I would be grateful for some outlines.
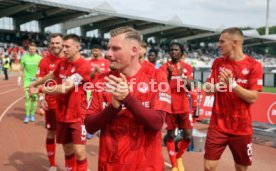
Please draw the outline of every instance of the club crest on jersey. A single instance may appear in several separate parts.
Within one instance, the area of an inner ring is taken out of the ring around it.
[[[249,73],[249,69],[245,68],[242,70],[243,75],[247,75]]]
[[[141,83],[143,84],[138,84],[137,90],[142,93],[145,93],[149,91],[149,88],[147,84],[145,84]]]
[[[225,67],[219,67],[219,71],[224,71],[225,69]]]
[[[75,72],[75,68],[74,67],[71,69],[71,73]]]

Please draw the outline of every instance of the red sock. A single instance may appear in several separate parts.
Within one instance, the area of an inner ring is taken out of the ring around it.
[[[76,166],[77,168],[77,164],[74,152],[73,154],[69,155],[70,156],[65,156],[65,163],[66,171],[77,171]]]
[[[190,141],[183,139],[178,143],[178,149],[179,149],[177,154],[176,157],[176,158],[180,158],[184,153],[184,151],[186,151],[190,143]]]
[[[46,149],[48,157],[49,162],[51,166],[56,166],[55,158],[56,148],[55,139],[51,139],[47,138],[46,141]]]
[[[87,171],[88,167],[87,158],[84,158],[86,159],[79,161],[78,159],[77,164],[77,171]]]
[[[167,142],[167,148],[169,156],[172,166],[172,167],[176,167],[176,155],[175,148],[174,139],[168,139]]]

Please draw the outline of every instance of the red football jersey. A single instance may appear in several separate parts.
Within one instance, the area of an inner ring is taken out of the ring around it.
[[[225,92],[216,92],[211,116],[210,127],[226,133],[238,135],[247,135],[252,134],[252,120],[250,112],[250,104],[238,97],[233,91],[229,92],[229,88],[228,86]],[[262,91],[262,78],[263,74],[262,69],[262,65],[250,56],[246,56],[243,60],[235,62],[236,61],[229,61],[227,57],[217,58],[214,62],[212,66],[212,70],[210,75],[207,81],[216,84],[218,81],[218,77],[221,69],[225,68],[232,71],[234,78],[238,85],[246,89],[253,90]]]
[[[141,123],[139,123],[134,119],[133,114],[124,107],[122,109],[113,120],[110,125],[109,123],[101,132],[100,143],[99,163],[98,170],[103,170],[107,171],[120,170],[164,170],[163,162],[161,139],[162,141],[161,131],[153,131],[148,129]],[[144,68],[142,67],[134,77],[127,78],[130,88],[130,93],[147,108],[164,111],[170,113],[171,99],[169,87],[166,91],[164,85],[168,83],[164,74],[155,72],[147,75]],[[111,105],[111,101],[112,97],[110,93],[103,91],[103,87],[99,88],[92,92],[92,102],[90,108],[89,106],[88,114],[95,114],[101,112],[106,106]],[[96,82],[103,86],[104,86],[105,80],[101,79]],[[151,79],[154,79],[155,83],[152,88],[150,85]],[[119,74],[112,70],[110,74],[118,76]],[[158,91],[158,85],[160,89]],[[161,84],[158,83],[164,82]]]
[[[192,100],[192,107],[197,107],[198,103],[198,97],[199,91],[198,93],[198,88],[197,88],[192,91],[190,91],[190,93]]]
[[[57,84],[61,84],[63,79],[66,79],[71,76],[77,74],[82,77],[81,83],[73,88],[66,94],[61,94],[57,96],[57,121],[66,122],[78,122],[83,120],[84,118],[87,106],[86,95],[84,89],[84,84],[90,80],[90,69],[89,62],[81,57],[79,59],[73,62],[69,62],[64,58],[60,60],[59,64],[53,73],[56,78],[57,76]]]
[[[172,114],[175,114],[186,113],[190,111],[189,101],[187,96],[187,92],[188,90],[184,88],[184,83],[182,79],[181,80],[181,75],[186,77],[187,79],[192,80],[193,78],[193,72],[192,67],[188,64],[185,63],[181,61],[180,60],[179,64],[173,64],[171,61],[164,64],[160,67],[160,70],[164,71],[165,74],[168,75],[168,69],[167,71],[168,65],[171,65],[174,69],[171,76],[170,85],[172,97]]]
[[[109,64],[110,64],[109,60],[108,60],[104,58],[97,59],[93,58],[90,60],[91,70],[90,72],[95,72],[95,68],[98,67],[102,74],[107,73],[109,70],[110,72]],[[94,80],[98,79],[99,74],[100,73],[96,72],[93,79]]]
[[[54,73],[53,72],[56,68],[61,58],[55,56],[49,53],[46,53],[48,54],[44,57],[42,59],[39,64],[39,65],[36,77],[43,77],[50,73]],[[45,99],[47,103],[49,108],[52,109],[56,109],[56,101],[57,95],[51,95],[45,94]],[[54,86],[56,84],[53,80],[52,82],[46,82],[47,86]]]
[[[150,62],[146,60],[144,60],[144,61],[141,65],[141,67],[145,68],[143,69],[145,73],[150,73],[148,74],[153,73],[154,73],[156,69],[154,65]]]

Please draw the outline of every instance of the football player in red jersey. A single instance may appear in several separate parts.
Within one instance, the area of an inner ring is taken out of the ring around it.
[[[92,52],[91,55],[92,59],[89,61],[91,66],[91,72],[90,74],[92,83],[93,82],[95,82],[98,78],[100,74],[104,74],[110,71],[109,64],[110,63],[109,60],[105,59],[102,55],[102,47],[98,44],[94,44],[92,48]],[[88,104],[91,100],[91,90],[87,89],[86,91]],[[91,134],[87,134],[87,138],[90,139],[94,136]]]
[[[98,77],[99,74],[106,73],[109,71],[110,71],[109,66],[109,60],[105,59],[102,55],[101,45],[94,45],[92,49],[92,59],[90,60],[91,66],[91,76],[94,80],[98,78],[95,77]]]
[[[207,80],[206,86],[204,90],[207,95],[214,94],[215,98],[208,132],[205,147],[205,161],[204,163],[205,171],[215,171],[219,160],[226,146],[229,146],[235,162],[235,169],[238,171],[246,171],[251,164],[252,158],[252,120],[250,110],[251,104],[255,102],[258,96],[258,92],[262,90],[262,65],[253,58],[243,53],[243,46],[242,46],[244,39],[242,31],[238,28],[229,28],[224,30],[223,30],[219,38],[218,47],[222,55],[213,62],[211,74]]]
[[[70,34],[63,37],[63,48],[64,58],[60,60],[60,61],[53,73],[50,73],[41,79],[31,84],[29,92],[32,94],[38,92],[36,86],[43,84],[49,80],[56,79],[58,84],[55,86],[44,86],[38,91],[47,94],[57,94],[56,124],[57,128],[57,143],[62,143],[65,154],[65,165],[67,170],[80,171],[87,171],[87,161],[85,152],[86,130],[83,123],[87,105],[86,97],[84,89],[84,84],[90,82],[90,69],[89,62],[80,56],[80,38],[74,34]]]
[[[40,94],[39,99],[39,104],[42,109],[45,110],[45,121],[46,121],[45,125],[47,130],[46,143],[46,149],[50,166],[49,171],[53,171],[57,170],[55,160],[56,146],[55,142],[56,136],[56,100],[57,96],[55,95],[49,95],[45,94],[45,99],[42,94]],[[48,74],[53,72],[57,66],[63,54],[62,51],[62,35],[57,33],[58,34],[51,34],[50,37],[49,53],[47,53],[45,57],[44,56],[40,62],[37,74],[37,78],[38,80],[42,78]],[[54,81],[53,83],[52,87],[53,85],[54,87]]]
[[[189,121],[190,110],[190,106],[187,94],[190,88],[190,83],[193,79],[193,72],[191,66],[183,62],[182,57],[184,51],[183,47],[180,43],[174,42],[170,44],[170,51],[171,61],[164,64],[159,68],[166,73],[170,86],[172,97],[172,111],[166,115],[167,133],[167,140],[166,144],[167,146],[168,152],[172,166],[172,171],[184,171],[184,167],[182,161],[182,156],[184,152],[188,147],[192,137],[192,127],[190,119]],[[178,151],[176,154],[176,149],[174,140],[175,136],[175,130],[176,128],[180,129],[182,133],[182,140],[177,143]]]
[[[147,171],[159,171],[164,170],[164,165],[161,142],[162,140],[161,131],[165,118],[165,113],[170,112],[171,100],[169,87],[166,78],[164,74],[155,72],[149,73],[145,72],[145,68],[141,67],[139,60],[139,56],[141,47],[141,33],[130,27],[121,27],[110,31],[111,37],[107,45],[108,49],[106,55],[110,61],[110,65],[113,70],[102,79],[99,79],[97,83],[103,84],[92,92],[92,101],[87,113],[85,120],[85,124],[88,132],[92,133],[100,129],[101,130],[100,141],[99,159],[98,171],[112,171],[116,170],[125,171],[136,171],[140,170]],[[154,81],[154,85],[149,83]]]
[[[145,59],[145,58],[147,51],[147,46],[146,42],[142,41],[141,45],[141,49],[139,59],[140,63],[143,68],[145,68],[145,72],[150,73],[155,72],[155,67],[152,63]]]

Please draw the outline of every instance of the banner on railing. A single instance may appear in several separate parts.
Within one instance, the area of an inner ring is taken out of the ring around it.
[[[258,122],[268,123],[272,124],[276,124],[276,94],[270,93],[259,93],[257,101],[251,106],[251,108],[252,120]],[[214,100],[214,96],[206,96],[203,91],[202,93],[202,97],[200,101],[200,119],[207,118],[209,118],[211,116],[212,112],[212,108]]]

